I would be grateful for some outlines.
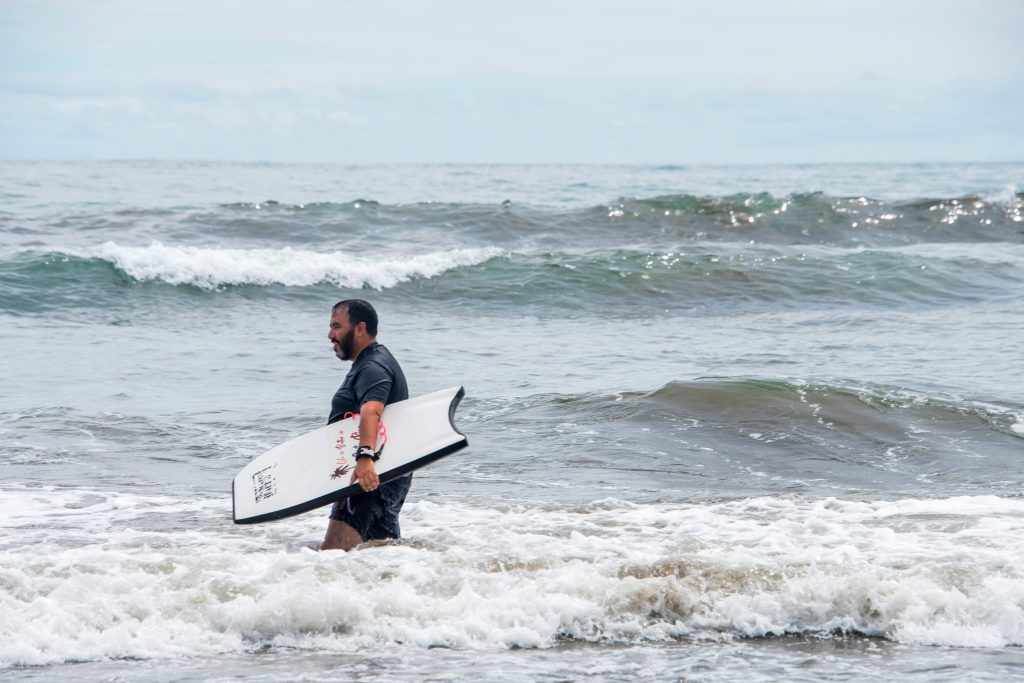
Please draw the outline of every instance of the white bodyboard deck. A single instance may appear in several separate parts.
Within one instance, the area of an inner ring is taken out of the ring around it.
[[[359,416],[353,416],[294,438],[254,459],[235,476],[232,487],[234,521],[238,524],[260,523],[296,515],[360,492],[358,484],[348,484],[355,465],[354,454],[359,444],[358,433]],[[386,431],[386,439],[376,468],[382,484],[466,447],[468,439],[454,427],[454,413],[464,394],[463,387],[454,387],[385,406],[382,421]]]

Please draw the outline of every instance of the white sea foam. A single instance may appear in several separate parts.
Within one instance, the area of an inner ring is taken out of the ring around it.
[[[1024,413],[1014,415],[1015,422],[1011,425],[1011,429],[1016,433],[1024,435]]]
[[[0,650],[0,663],[6,666],[121,657],[156,658],[235,651],[270,645],[344,652],[384,643],[489,650],[513,647],[550,647],[560,638],[631,644],[687,638],[723,639],[795,633],[859,632],[911,643],[987,648],[1024,644],[1024,500],[989,496],[881,502],[763,498],[708,505],[639,505],[610,500],[583,506],[485,508],[454,503],[412,502],[403,514],[405,541],[349,553],[318,553],[301,546],[319,539],[325,525],[322,511],[270,525],[232,527],[224,503],[83,491],[7,489],[0,501]]]
[[[344,252],[317,252],[286,247],[279,249],[250,249],[170,246],[157,242],[141,247],[120,245],[108,242],[94,248],[68,254],[75,256],[107,260],[131,277],[140,281],[157,280],[176,285],[190,285],[209,290],[231,285],[264,285],[309,286],[324,282],[350,288],[370,287],[384,289],[415,278],[431,278],[452,269],[479,264],[504,252],[494,247],[458,249],[382,258],[349,254]]]
[[[1018,190],[1016,186],[1012,184],[1008,184],[1002,188],[982,195],[981,198],[984,202],[997,205],[1005,209],[1017,209],[1021,208],[1022,203],[1018,195]]]

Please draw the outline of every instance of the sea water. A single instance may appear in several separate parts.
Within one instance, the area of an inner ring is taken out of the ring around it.
[[[4,163],[0,171],[0,678],[11,680],[498,680],[1003,680],[1024,677],[1024,172],[1024,164],[679,167],[286,165],[164,162]],[[230,479],[252,456],[324,422],[347,365],[335,359],[326,337],[331,304],[349,296],[369,299],[381,312],[380,339],[401,360],[414,395],[461,383],[468,393],[455,419],[471,447],[418,472],[402,516],[403,539],[346,553],[315,551],[326,525],[326,509],[264,525],[236,526],[231,522]]]

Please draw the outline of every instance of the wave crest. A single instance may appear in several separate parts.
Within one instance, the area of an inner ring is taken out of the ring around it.
[[[144,247],[122,246],[110,241],[96,248],[66,255],[82,258],[99,259],[110,263],[135,281],[160,281],[168,284],[194,286],[208,291],[228,286],[251,285],[279,285],[301,287],[327,283],[347,288],[369,287],[380,290],[417,278],[430,278],[456,268],[475,265],[500,255],[501,249],[489,247],[430,252],[406,257],[375,258],[340,252],[318,252],[287,247],[282,249],[253,249],[170,246],[157,242]]]

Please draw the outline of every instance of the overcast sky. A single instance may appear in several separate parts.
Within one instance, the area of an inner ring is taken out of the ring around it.
[[[362,163],[419,162],[725,163],[1024,160],[1024,0],[545,0],[273,0],[93,0],[0,0],[0,159],[150,158]]]

